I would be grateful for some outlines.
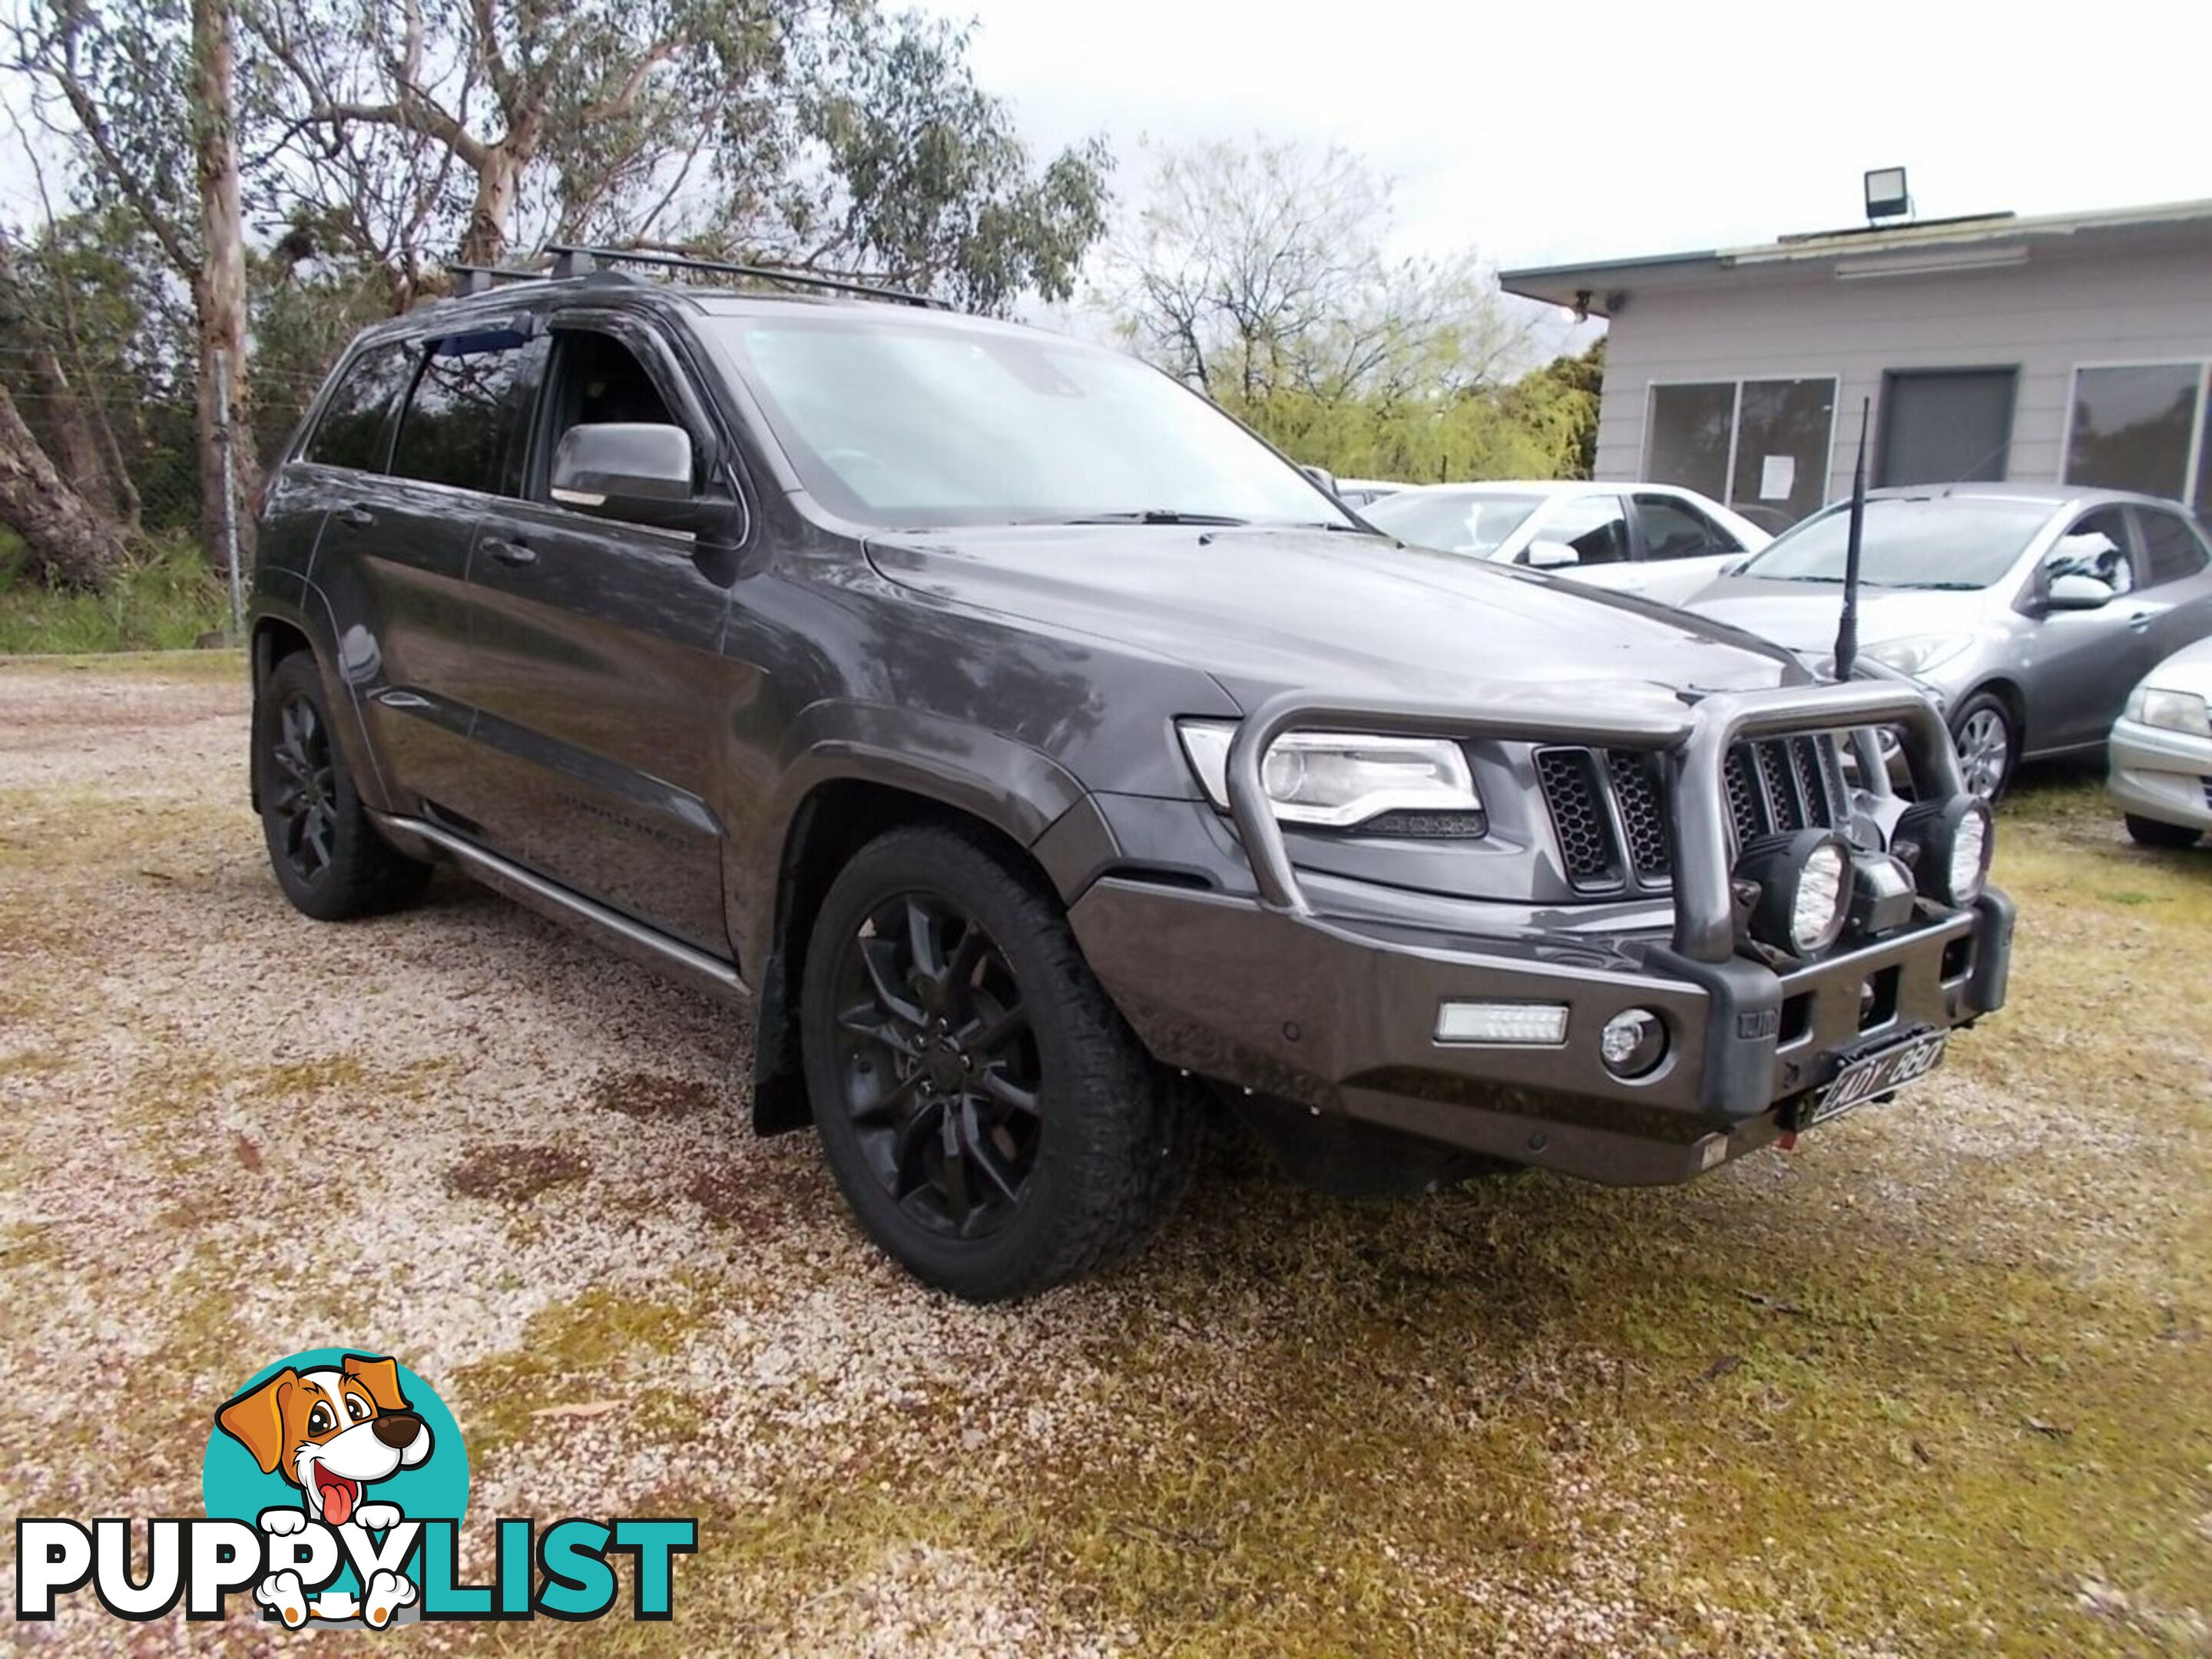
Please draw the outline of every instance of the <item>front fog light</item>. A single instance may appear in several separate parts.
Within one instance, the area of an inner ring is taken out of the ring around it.
[[[1984,890],[1993,850],[1992,817],[1987,803],[1972,796],[1959,796],[1914,805],[1900,817],[1892,838],[1893,850],[1911,867],[1919,892],[1954,908],[1972,904]]]
[[[1609,1020],[1601,1031],[1600,1048],[1604,1065],[1614,1076],[1627,1079],[1642,1077],[1653,1071],[1665,1057],[1668,1043],[1665,1024],[1655,1012],[1641,1008],[1626,1011]]]
[[[1750,933],[1760,942],[1802,957],[1815,955],[1836,942],[1848,917],[1852,892],[1851,869],[1847,846],[1839,836],[1826,831],[1814,830],[1759,837],[1746,845],[1737,863],[1735,875],[1755,884],[1757,892],[1749,920]]]

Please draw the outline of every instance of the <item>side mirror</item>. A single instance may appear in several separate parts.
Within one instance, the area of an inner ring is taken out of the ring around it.
[[[2052,611],[2078,611],[2099,610],[2110,604],[2115,595],[2112,586],[2097,577],[2079,573],[2056,575],[2050,580],[2045,602],[2046,610]]]
[[[1300,470],[1313,482],[1334,497],[1338,496],[1338,483],[1334,474],[1327,469],[1316,465],[1302,465]]]
[[[1530,544],[1524,555],[1525,562],[1533,568],[1554,569],[1577,566],[1581,561],[1578,552],[1570,544],[1556,541],[1539,539]]]
[[[651,503],[688,502],[693,495],[694,457],[690,438],[682,428],[666,423],[611,422],[573,426],[562,437],[554,457],[550,483],[552,498],[564,505],[617,518],[634,517],[636,507]]]

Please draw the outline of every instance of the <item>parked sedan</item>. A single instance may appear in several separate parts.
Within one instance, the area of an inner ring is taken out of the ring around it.
[[[1375,526],[1413,545],[1546,569],[1595,585],[1675,604],[1701,589],[1732,562],[1765,545],[1772,538],[1743,517],[1692,491],[1657,484],[1538,482],[1498,482],[1409,489],[1362,507],[1362,515]]]
[[[1877,491],[1868,501],[1863,543],[1860,637],[1863,654],[1935,689],[1947,710],[1969,786],[1987,799],[2002,793],[2020,759],[2101,749],[2130,687],[2169,652],[2212,634],[2212,552],[2187,514],[2172,502],[2117,491],[1977,483]],[[1741,568],[1692,598],[1687,607],[1823,660],[1832,653],[1844,571],[1848,506],[1838,502],[1797,526]]]
[[[2212,638],[2183,648],[2152,670],[2133,690],[2111,733],[2109,791],[2123,811],[2128,832],[2137,842],[2152,847],[2186,848],[2212,829]]]
[[[1377,501],[1397,494],[1411,487],[1404,483],[1386,480],[1352,478],[1338,478],[1336,494],[1342,502],[1356,508],[1363,508]]]

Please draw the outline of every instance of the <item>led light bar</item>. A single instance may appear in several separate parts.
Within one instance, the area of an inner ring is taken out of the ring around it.
[[[1565,1041],[1569,1010],[1565,1005],[1518,1002],[1445,1001],[1438,1006],[1435,1040],[1440,1042],[1528,1047],[1557,1047]]]

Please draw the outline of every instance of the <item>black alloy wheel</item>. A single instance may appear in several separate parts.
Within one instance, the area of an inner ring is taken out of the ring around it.
[[[829,884],[809,924],[797,1009],[808,1091],[823,1158],[860,1224],[883,1249],[921,1280],[972,1301],[992,1303],[1032,1294],[1123,1257],[1152,1235],[1185,1189],[1194,1165],[1200,1116],[1194,1093],[1157,1067],[1085,963],[1059,900],[1036,869],[981,828],[942,821],[890,830],[852,854]]]
[[[835,970],[838,1067],[843,1103],[872,1175],[907,1216],[931,1232],[963,1239],[987,1237],[1007,1225],[1035,1175],[1042,1138],[1040,1058],[1020,988],[1005,955],[978,921],[939,894],[897,893],[875,907],[845,939]]]
[[[282,855],[302,882],[314,882],[333,861],[336,836],[335,783],[329,734],[317,708],[307,696],[295,693],[285,697],[276,708],[277,735],[270,751],[275,785],[266,805],[274,820]]]
[[[302,650],[279,659],[258,690],[253,711],[252,758],[256,793],[273,872],[289,900],[302,913],[319,920],[334,921],[386,912],[406,903],[420,895],[430,872],[428,865],[402,854],[383,840],[359,796],[333,725],[319,670],[313,655]]]

